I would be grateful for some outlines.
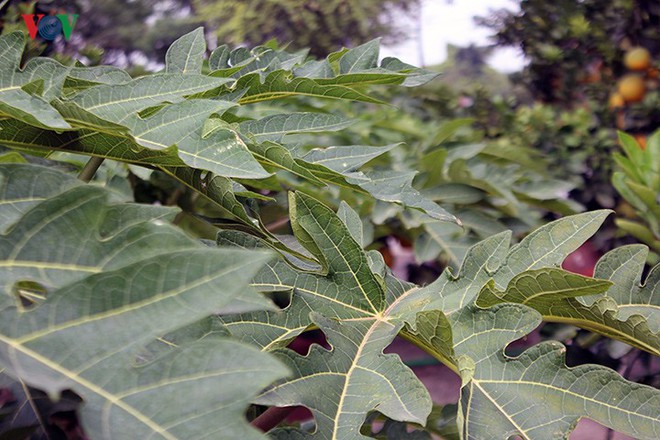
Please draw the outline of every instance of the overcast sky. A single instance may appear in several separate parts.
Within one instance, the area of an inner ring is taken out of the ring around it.
[[[489,43],[488,36],[493,32],[486,28],[476,26],[473,20],[473,16],[485,16],[492,10],[502,8],[517,10],[519,2],[514,0],[454,0],[448,3],[447,0],[422,0],[422,35],[424,64],[429,65],[441,63],[446,59],[446,44],[450,43],[462,46],[466,46],[472,43],[481,45]],[[523,57],[518,51],[511,49],[498,49],[490,59],[489,64],[503,72],[512,72],[521,69],[524,63]],[[381,56],[395,56],[405,62],[416,65],[421,65],[419,43],[414,37],[409,41],[394,47],[382,47]]]

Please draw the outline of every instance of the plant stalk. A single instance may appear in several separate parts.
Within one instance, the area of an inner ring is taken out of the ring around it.
[[[103,163],[104,159],[103,157],[98,157],[95,156],[91,157],[82,170],[77,178],[85,182],[90,182],[93,177],[100,166]]]

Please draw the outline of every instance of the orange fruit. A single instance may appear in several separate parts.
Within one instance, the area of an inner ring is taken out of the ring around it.
[[[617,92],[615,92],[610,95],[608,103],[610,109],[614,109],[623,107],[625,105],[625,101],[621,94]]]
[[[618,92],[626,102],[635,102],[640,101],[643,99],[646,90],[644,80],[640,75],[628,74],[620,79],[618,85]]]
[[[651,58],[650,54],[648,50],[642,47],[634,47],[625,53],[624,58],[624,64],[628,69],[636,71],[645,70],[650,66],[651,62]]]

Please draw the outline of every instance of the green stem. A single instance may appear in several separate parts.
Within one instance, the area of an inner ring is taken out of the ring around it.
[[[103,157],[98,157],[95,156],[91,157],[82,170],[77,178],[85,182],[90,182],[93,177],[100,166],[103,163],[104,159]]]

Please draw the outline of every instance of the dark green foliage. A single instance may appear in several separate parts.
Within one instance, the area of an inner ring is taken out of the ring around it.
[[[543,201],[555,189],[526,187],[526,183],[543,181],[506,155],[482,145],[443,144],[468,123],[455,120],[432,130],[420,121],[408,121],[421,132],[419,156],[405,160],[406,148],[388,140],[396,130],[324,105],[328,99],[370,109],[383,102],[370,85],[420,85],[436,75],[390,58],[378,62],[378,41],[336,52],[321,60],[265,46],[248,49],[217,48],[206,63],[204,33],[200,28],[177,39],[166,52],[164,71],[134,79],[118,68],[69,66],[41,57],[20,65],[26,38],[19,32],[0,37],[0,143],[13,151],[3,154],[0,169],[0,380],[21,402],[2,410],[0,416],[15,417],[21,408],[36,408],[25,425],[0,424],[0,429],[28,428],[38,435],[48,431],[51,420],[37,418],[57,410],[41,400],[71,392],[83,399],[61,407],[75,410],[81,427],[90,439],[265,439],[258,421],[283,407],[305,405],[315,416],[314,426],[271,423],[270,438],[360,440],[371,431],[365,424],[376,412],[388,419],[377,437],[402,438],[415,423],[411,438],[428,438],[428,432],[460,432],[466,438],[566,438],[582,416],[626,434],[647,440],[658,439],[660,391],[626,380],[613,370],[592,364],[569,369],[561,342],[547,341],[510,358],[503,349],[533,331],[543,320],[567,322],[625,342],[654,354],[660,352],[657,287],[660,280],[658,266],[643,278],[644,246],[622,248],[603,257],[593,278],[570,274],[558,266],[596,232],[610,212],[600,210],[566,217],[539,227],[512,246],[511,233],[486,221],[483,240],[466,243],[464,254],[432,283],[419,285],[396,278],[372,246],[371,226],[342,199],[373,210],[372,218],[398,215],[407,227],[457,227],[462,222],[436,203],[475,205],[471,216],[465,209],[466,225],[484,207],[525,210],[524,195]],[[399,356],[383,352],[400,334],[460,375],[462,386],[459,404],[435,415],[428,390]],[[303,356],[285,347],[309,329],[324,333],[329,349],[316,344]],[[132,203],[139,186],[155,189],[151,197],[168,206],[182,199],[186,214],[174,207]],[[67,160],[74,166],[85,156],[93,156],[78,178],[52,168]],[[491,179],[498,166],[521,172],[511,182]],[[333,142],[338,139],[353,141],[366,120],[365,142]],[[423,164],[418,183],[409,163]],[[195,239],[181,229],[209,239]]]
[[[315,56],[324,56],[342,47],[353,47],[375,38],[383,36],[387,42],[394,42],[410,35],[411,30],[407,29],[400,24],[403,16],[412,14],[418,6],[419,0],[314,0],[310,1],[286,0],[276,2],[267,0],[252,0],[239,2],[230,0],[194,0],[196,14],[210,24],[221,42],[233,44],[247,44],[251,46],[262,44],[273,39],[294,49],[309,48],[310,53]]]

